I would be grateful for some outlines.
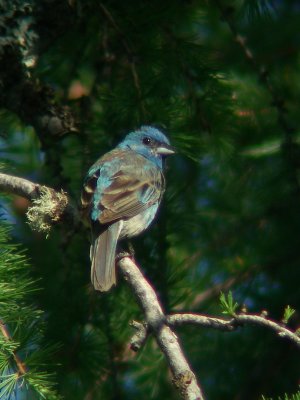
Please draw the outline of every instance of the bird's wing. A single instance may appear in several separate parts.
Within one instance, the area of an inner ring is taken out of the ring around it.
[[[145,158],[134,153],[122,150],[115,151],[109,153],[97,164],[91,168],[90,173],[84,185],[84,189],[82,195],[82,206],[90,215],[93,221],[97,220],[102,224],[106,224],[121,219],[133,217],[145,210],[153,204],[160,200],[164,190],[164,179],[162,171]]]

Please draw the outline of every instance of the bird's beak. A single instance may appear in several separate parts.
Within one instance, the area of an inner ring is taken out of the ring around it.
[[[175,153],[175,149],[171,146],[167,144],[163,143],[165,144],[161,144],[156,150],[156,151],[158,154],[168,156],[166,155],[171,155]]]

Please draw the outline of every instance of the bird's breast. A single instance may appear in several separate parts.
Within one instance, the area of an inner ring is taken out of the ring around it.
[[[159,201],[151,206],[146,210],[139,214],[126,220],[123,220],[123,226],[120,235],[120,239],[125,238],[130,238],[138,235],[148,228],[155,216],[159,205]]]

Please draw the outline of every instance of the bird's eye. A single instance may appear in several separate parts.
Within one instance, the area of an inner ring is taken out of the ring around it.
[[[144,137],[143,140],[143,144],[148,145],[151,143],[151,139],[148,137]]]

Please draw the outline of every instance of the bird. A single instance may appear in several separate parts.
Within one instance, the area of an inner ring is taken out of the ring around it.
[[[171,146],[168,137],[158,129],[151,126],[141,126],[139,129],[129,132],[121,142],[112,150],[105,154],[94,163],[89,170],[85,179],[81,196],[81,208],[84,219],[88,221],[91,228],[91,245],[90,249],[91,269],[91,281],[95,289],[101,292],[107,292],[116,282],[115,260],[117,244],[120,240],[135,237],[147,229],[155,217],[165,189],[165,180],[163,172],[166,157],[175,153],[175,149]]]

